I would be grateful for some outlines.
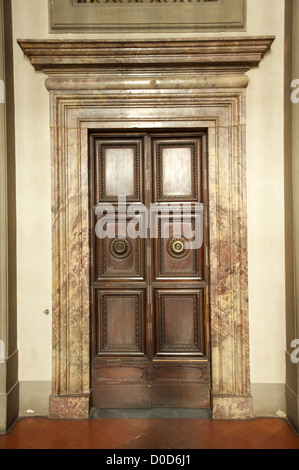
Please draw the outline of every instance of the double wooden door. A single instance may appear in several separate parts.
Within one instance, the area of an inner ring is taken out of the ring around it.
[[[206,142],[204,133],[183,133],[138,132],[134,133],[95,133],[90,136],[90,179],[91,259],[92,363],[92,405],[99,408],[144,408],[157,407],[210,408],[209,329],[207,236],[207,193]]]

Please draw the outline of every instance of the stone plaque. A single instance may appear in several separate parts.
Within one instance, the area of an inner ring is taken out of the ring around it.
[[[246,0],[49,0],[50,20],[50,32],[80,32],[84,33],[107,32],[127,32],[134,31],[147,32],[151,31],[162,32],[188,32],[211,31],[244,31],[246,27]]]

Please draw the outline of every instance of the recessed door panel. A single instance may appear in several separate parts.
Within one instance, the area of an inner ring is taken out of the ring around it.
[[[168,354],[168,355],[193,354],[203,356],[203,326],[202,322],[203,316],[203,290],[196,291],[182,290],[158,290],[156,293],[156,303],[155,307],[156,317],[156,324],[155,328],[156,334],[156,356]]]
[[[192,278],[202,280],[204,275],[203,244],[203,238],[198,234],[202,231],[203,225],[203,217],[201,213],[196,215],[192,214],[185,214],[180,220],[174,219],[172,215],[158,215],[155,217],[157,226],[158,237],[153,241],[155,277],[156,279],[171,278]],[[192,247],[196,244],[196,248]]]
[[[160,166],[160,172],[162,169],[161,182],[162,195],[166,198],[169,197],[183,196],[187,197],[192,195],[192,149],[189,147],[171,147],[173,148],[161,147]]]
[[[144,340],[144,310],[143,291],[107,291],[97,290],[97,307],[96,316],[98,328],[97,334],[98,340],[97,355],[102,356],[108,353],[125,353],[130,354],[139,353],[144,354],[145,347]]]
[[[194,140],[175,137],[171,139],[167,138],[154,138],[152,144],[155,169],[155,200],[159,202],[200,202],[202,198],[201,177],[201,148],[197,139]]]
[[[112,148],[106,147],[104,151],[104,161],[103,163],[105,167],[104,184],[106,197],[115,197],[120,194],[129,196],[130,197],[134,196],[135,192],[134,175],[134,148],[126,148],[128,147],[120,148]]]
[[[125,196],[128,202],[137,202],[142,200],[142,174],[143,170],[142,151],[142,140],[138,139],[131,140],[127,139],[123,139],[119,137],[118,139],[107,138],[96,141],[94,148],[95,158],[94,187],[96,191],[95,199],[96,203],[103,202],[111,202],[113,203],[118,201],[119,196]]]
[[[116,213],[114,219],[103,217],[97,219],[97,223],[103,228],[105,237],[101,238],[96,235],[95,242],[95,280],[100,281],[106,279],[140,279],[144,280],[145,264],[145,258],[144,254],[145,246],[144,238],[134,235],[133,228],[130,230],[131,224],[134,225],[134,231],[138,230],[138,226],[142,223],[141,217],[137,215],[134,219],[128,218],[119,221],[119,217]],[[128,233],[132,234],[129,237]]]

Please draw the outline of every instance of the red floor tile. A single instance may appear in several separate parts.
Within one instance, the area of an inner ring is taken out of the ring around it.
[[[299,438],[286,420],[271,418],[261,418],[245,421],[224,421],[201,419],[95,419],[78,421],[74,420],[53,420],[45,418],[25,418],[19,420],[8,434],[0,436],[0,449],[121,449],[262,449],[299,449]]]
[[[289,427],[286,427],[275,433],[269,437],[256,448],[260,449],[299,449],[299,437],[295,435]]]
[[[1,450],[8,449],[30,449],[30,446],[23,441],[24,440],[19,437],[14,436],[10,433],[11,434],[4,435],[0,435],[0,448]]]
[[[131,420],[114,420],[113,426],[108,431],[104,432],[104,436],[120,445],[130,440],[135,438],[142,433],[139,430],[131,424]]]
[[[258,428],[271,433],[280,431],[282,429],[289,426],[288,422],[286,420],[278,418],[257,418],[252,421],[253,425]]]
[[[141,420],[132,420],[132,425],[141,431],[149,435],[153,436],[172,448],[175,448],[176,442],[182,438],[182,434],[181,430],[176,427],[172,425],[172,420],[159,420],[159,424],[158,427],[155,419],[145,419]]]
[[[124,444],[119,447],[119,449],[162,449],[160,448],[167,446],[163,442],[148,435],[143,433],[135,438]]]
[[[218,440],[212,445],[209,446],[210,449],[252,449],[253,447],[250,442],[246,440],[234,435],[235,434],[226,434],[228,435],[224,436]]]

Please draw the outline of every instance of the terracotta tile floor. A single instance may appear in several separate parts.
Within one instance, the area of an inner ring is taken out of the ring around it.
[[[299,449],[299,437],[286,420],[278,418],[259,418],[247,421],[220,421],[205,419],[93,419],[80,421],[72,420],[50,420],[46,418],[20,418],[8,434],[0,436],[0,449]]]

